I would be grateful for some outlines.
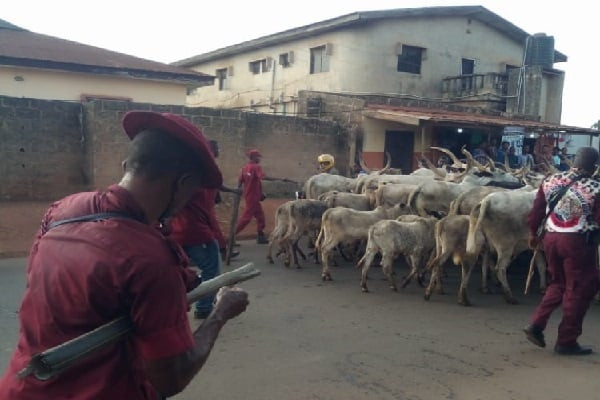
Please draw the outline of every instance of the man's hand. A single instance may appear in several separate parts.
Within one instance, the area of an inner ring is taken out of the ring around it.
[[[530,248],[530,249],[534,250],[538,247],[540,243],[537,236],[535,235],[530,235],[529,237],[528,244]]]
[[[248,297],[248,293],[239,287],[222,287],[216,295],[216,299],[213,313],[226,321],[235,317],[245,311],[248,304],[249,304]]]

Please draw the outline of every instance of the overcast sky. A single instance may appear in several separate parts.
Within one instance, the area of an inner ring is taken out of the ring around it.
[[[586,0],[554,1],[522,0],[441,1],[407,0],[302,0],[298,1],[248,0],[143,1],[133,0],[74,1],[60,0],[4,0],[0,11],[0,18],[29,30],[144,58],[168,63],[258,37],[354,12],[415,7],[463,5],[482,5],[531,34],[541,32],[555,37],[555,48],[568,56],[568,62],[554,65],[566,73],[563,101],[562,124],[589,127],[600,119],[600,104],[596,99],[600,89],[600,52],[598,48],[598,14],[593,1]]]

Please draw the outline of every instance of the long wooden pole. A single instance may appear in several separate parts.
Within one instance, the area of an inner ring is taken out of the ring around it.
[[[241,194],[238,194],[242,188],[241,184],[238,188],[238,193],[234,193],[234,199],[232,209],[232,214],[230,222],[230,226],[228,238],[228,245],[226,251],[226,257],[225,262],[228,267],[231,261],[231,257],[235,241],[235,232],[236,230],[239,211],[239,207],[241,200]]]
[[[41,353],[33,355],[26,367],[17,374],[21,380],[32,373],[38,380],[49,380],[75,365],[78,360],[120,339],[130,333],[133,328],[133,323],[128,315],[114,320],[91,331]],[[210,280],[203,282],[193,290],[187,293],[188,304],[192,304],[201,298],[205,297],[218,291],[221,287],[233,285],[260,275],[260,270],[256,269],[253,263],[249,263],[241,267],[229,272],[220,275]]]

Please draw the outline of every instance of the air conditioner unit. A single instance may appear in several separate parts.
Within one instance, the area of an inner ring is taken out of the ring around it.
[[[333,44],[331,43],[327,43],[325,46],[325,54],[328,55],[332,55],[333,53]]]
[[[403,49],[403,44],[399,42],[395,44],[395,54],[398,55],[402,55]]]

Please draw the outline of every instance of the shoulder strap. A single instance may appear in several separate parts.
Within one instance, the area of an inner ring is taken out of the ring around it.
[[[119,218],[134,220],[141,222],[140,219],[126,213],[116,212],[106,212],[100,213],[90,214],[72,218],[61,220],[55,221],[49,224],[47,230],[48,231],[56,227],[66,224],[80,222],[95,222],[108,219]]]

